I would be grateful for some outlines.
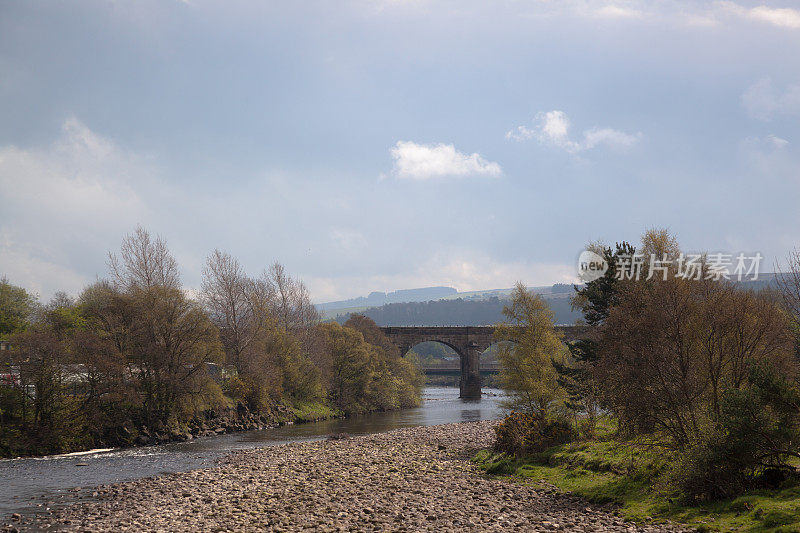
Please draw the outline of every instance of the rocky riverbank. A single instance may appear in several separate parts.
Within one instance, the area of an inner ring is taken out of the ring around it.
[[[140,446],[161,444],[169,442],[181,442],[197,438],[236,432],[258,430],[276,427],[281,424],[295,421],[295,416],[284,405],[279,405],[274,411],[264,414],[253,413],[240,403],[234,408],[230,408],[208,411],[191,419],[184,428],[167,430],[168,429],[152,430],[145,428],[134,430],[137,435],[129,442],[116,443],[115,447],[130,445]]]
[[[15,529],[57,527],[81,531],[233,531],[256,530],[285,531],[313,530],[404,531],[504,531],[643,531],[686,530],[674,525],[636,525],[622,521],[609,507],[595,506],[543,484],[534,486],[486,478],[467,460],[475,450],[491,445],[493,421],[412,428],[372,435],[284,445],[234,453],[217,468],[145,479],[98,488],[95,499],[53,512],[34,521],[11,523]]]

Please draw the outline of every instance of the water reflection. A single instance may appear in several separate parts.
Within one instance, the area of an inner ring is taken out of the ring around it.
[[[481,420],[481,415],[482,411],[479,409],[467,409],[461,411],[461,422],[469,422]]]
[[[113,451],[80,456],[0,460],[0,519],[13,512],[28,513],[39,509],[38,504],[75,501],[79,494],[70,490],[74,487],[89,487],[150,476],[214,466],[219,458],[231,451],[301,441],[321,439],[332,433],[345,433],[359,435],[386,431],[406,427],[492,419],[502,416],[500,390],[486,389],[484,398],[477,400],[460,400],[457,388],[431,387],[424,390],[422,407],[385,413],[376,413],[347,419],[286,426],[275,429],[209,437],[188,442]]]

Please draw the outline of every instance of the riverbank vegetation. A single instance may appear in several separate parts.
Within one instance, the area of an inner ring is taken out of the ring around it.
[[[788,269],[778,277],[780,290],[749,291],[711,272],[708,262],[701,262],[699,279],[676,276],[677,270],[649,277],[646,263],[640,280],[617,275],[618,260],[635,252],[629,243],[619,243],[615,248],[594,246],[610,265],[605,275],[577,290],[573,303],[582,311],[589,333],[584,339],[558,346],[553,345],[552,321],[536,296],[519,287],[506,311],[507,321],[497,332],[516,341],[501,358],[503,378],[516,411],[499,426],[494,450],[483,452],[477,459],[489,473],[513,475],[526,480],[545,480],[599,502],[617,502],[631,518],[672,518],[697,524],[704,529],[800,530],[800,476],[796,467],[800,464],[800,341],[800,253],[790,255]],[[674,261],[681,257],[677,241],[664,230],[651,230],[642,238],[641,252]]]
[[[344,325],[322,324],[304,285],[275,264],[258,277],[248,276],[235,258],[217,250],[206,259],[201,290],[195,296],[181,285],[177,263],[164,242],[140,228],[124,239],[119,253],[109,256],[109,278],[92,283],[75,299],[61,293],[42,305],[31,294],[3,279],[0,286],[0,456],[58,453],[83,449],[190,438],[201,430],[227,430],[414,406],[419,405],[422,376],[414,364],[403,359],[370,319],[354,317]]]

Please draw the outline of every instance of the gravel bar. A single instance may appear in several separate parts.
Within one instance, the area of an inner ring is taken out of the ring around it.
[[[81,531],[433,531],[692,531],[677,524],[634,524],[619,518],[611,507],[594,505],[546,484],[526,484],[485,477],[468,459],[478,449],[491,446],[494,422],[488,421],[402,429],[373,435],[288,444],[232,453],[219,467],[138,480],[96,488],[96,497],[31,520],[23,518],[6,526],[23,530],[48,528]]]

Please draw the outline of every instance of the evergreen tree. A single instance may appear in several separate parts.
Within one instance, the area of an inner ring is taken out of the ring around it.
[[[597,409],[597,399],[596,388],[592,378],[592,371],[598,359],[598,349],[595,332],[608,316],[609,310],[618,302],[618,264],[621,257],[634,255],[636,248],[624,241],[616,244],[615,249],[608,247],[602,248],[602,254],[608,267],[603,276],[580,287],[573,287],[576,293],[572,303],[573,307],[581,310],[585,321],[590,329],[589,334],[584,338],[567,344],[573,360],[569,365],[554,361],[554,365],[559,374],[559,383],[567,392],[566,407],[573,411],[586,413],[589,423],[589,430],[593,431]]]

